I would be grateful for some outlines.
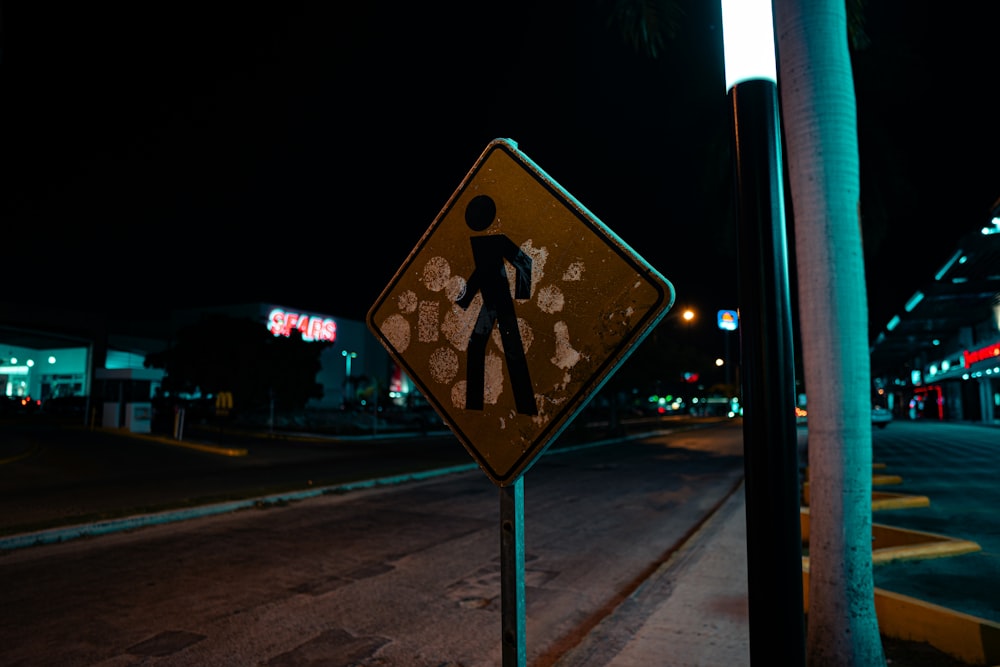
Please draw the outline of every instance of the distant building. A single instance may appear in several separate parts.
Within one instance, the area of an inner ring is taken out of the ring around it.
[[[290,335],[292,329],[301,332],[305,341],[324,341],[333,344],[321,354],[321,368],[315,380],[323,387],[323,398],[311,400],[307,407],[332,410],[352,401],[359,379],[376,380],[381,387],[390,389],[397,402],[405,405],[408,393],[416,391],[411,382],[392,364],[389,355],[362,322],[282,305],[257,302],[175,310],[156,320],[115,320],[84,312],[11,304],[0,305],[0,397],[29,397],[42,402],[70,396],[87,397],[90,404],[87,414],[126,428],[134,417],[125,405],[149,402],[159,391],[165,371],[143,367],[146,355],[168,349],[176,332],[211,313],[255,320],[274,335]],[[103,407],[107,403],[118,403],[117,407]]]
[[[994,207],[989,225],[960,239],[957,249],[942,266],[930,271],[897,315],[888,322],[870,345],[874,398],[901,418],[1000,423],[1000,205],[999,201]]]
[[[268,303],[254,302],[213,307],[197,308],[171,311],[169,331],[175,332],[187,326],[195,324],[206,314],[220,314],[236,318],[246,318],[257,321],[274,335],[290,335],[293,330],[301,332],[303,340],[332,343],[321,355],[321,369],[315,380],[323,387],[323,399],[311,400],[307,407],[322,408],[338,408],[353,400],[352,391],[356,384],[348,378],[376,378],[383,387],[389,386],[391,376],[390,359],[386,351],[368,330],[364,322],[335,317],[331,315]]]

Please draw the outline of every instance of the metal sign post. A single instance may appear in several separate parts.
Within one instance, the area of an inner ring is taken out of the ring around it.
[[[492,140],[368,313],[367,325],[492,481],[500,487],[504,666],[522,666],[525,661],[523,475],[664,316],[675,300],[672,285],[507,139]],[[419,153],[407,158],[419,162]]]
[[[501,590],[503,667],[521,667],[526,664],[526,629],[524,568],[525,556],[524,527],[523,476],[513,483],[500,489],[501,531]]]

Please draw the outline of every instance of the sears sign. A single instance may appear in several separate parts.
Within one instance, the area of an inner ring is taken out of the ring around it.
[[[320,341],[333,343],[336,339],[337,327],[335,321],[328,317],[291,312],[281,309],[275,308],[269,314],[267,326],[269,332],[276,336],[290,336],[292,331],[299,331],[304,341],[311,342]]]

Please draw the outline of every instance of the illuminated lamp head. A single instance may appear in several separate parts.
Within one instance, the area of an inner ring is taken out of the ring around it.
[[[722,13],[726,92],[742,81],[761,79],[776,82],[776,65],[771,0],[721,0]]]

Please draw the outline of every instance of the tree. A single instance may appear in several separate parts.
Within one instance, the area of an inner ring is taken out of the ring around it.
[[[847,9],[844,0],[774,0],[774,20],[778,54],[778,81],[794,224],[799,315],[804,373],[809,398],[810,546],[809,608],[807,624],[807,659],[810,667],[837,667],[885,665],[875,609],[871,546],[872,452],[867,300],[860,214],[860,183],[856,107],[848,39]]]
[[[174,395],[180,392],[192,392],[197,388],[204,394],[213,394],[223,391],[232,392],[234,409],[243,412],[265,408],[273,397],[279,409],[293,410],[303,408],[309,398],[322,398],[322,387],[314,380],[320,368],[320,353],[329,344],[303,341],[297,331],[290,337],[275,337],[263,325],[248,318],[235,318],[219,314],[209,314],[198,323],[177,331],[176,342],[166,351],[148,355],[145,362],[146,367],[164,368],[167,372],[163,385],[164,390]]]

